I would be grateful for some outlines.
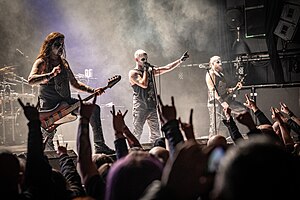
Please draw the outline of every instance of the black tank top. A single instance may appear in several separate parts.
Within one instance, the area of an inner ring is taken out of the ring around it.
[[[155,96],[154,83],[153,79],[149,72],[147,72],[148,74],[148,86],[147,88],[143,88],[135,84],[136,85],[132,85],[133,91],[134,91],[133,96],[133,107],[135,108],[140,107],[146,109],[156,109],[156,105],[157,105]],[[143,71],[139,70],[136,70],[138,73],[142,75]]]
[[[223,74],[220,74],[220,76],[216,74],[215,75],[215,81],[216,87],[220,96],[222,96],[226,94],[227,90],[227,84]],[[208,100],[209,104],[210,102],[211,104],[214,99],[214,96],[213,91],[208,91]]]
[[[59,103],[63,101],[70,103],[71,99],[71,95],[69,81],[68,73],[66,69],[66,63],[64,62],[60,65],[65,67],[61,67],[61,73],[60,73],[55,77],[50,80],[47,84],[40,84],[39,93],[39,95],[41,103],[41,109],[49,109],[53,108]],[[49,71],[51,71],[53,67],[52,65],[49,69]]]

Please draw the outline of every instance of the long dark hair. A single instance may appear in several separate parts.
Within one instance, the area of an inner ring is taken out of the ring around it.
[[[57,32],[53,32],[49,34],[48,34],[45,39],[40,49],[39,56],[38,54],[37,59],[42,58],[47,64],[48,62],[51,50],[51,47],[54,42],[59,39],[63,39],[66,37],[61,33]],[[63,57],[66,58],[66,52],[64,46],[63,47]]]

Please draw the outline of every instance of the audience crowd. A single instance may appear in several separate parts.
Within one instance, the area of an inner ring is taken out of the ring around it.
[[[209,138],[206,145],[197,141],[193,127],[193,109],[190,110],[189,122],[183,122],[176,112],[175,100],[171,96],[171,105],[164,104],[158,95],[159,104],[158,109],[163,137],[156,140],[151,149],[144,149],[125,123],[126,112],[116,111],[113,105],[111,112],[114,138],[115,154],[111,155],[101,154],[93,154],[89,131],[89,121],[95,107],[96,95],[92,103],[85,103],[80,98],[79,122],[76,142],[77,158],[76,163],[68,154],[67,147],[58,144],[56,152],[59,159],[60,170],[56,170],[51,166],[44,149],[46,142],[42,135],[38,107],[18,100],[28,121],[28,140],[26,157],[21,157],[6,149],[0,149],[0,183],[1,199],[24,200],[42,199],[47,200],[81,200],[115,200],[119,199],[138,200],[160,200],[164,199],[187,200],[192,199],[205,200],[278,199],[297,199],[300,184],[299,163],[300,150],[298,138],[300,134],[300,120],[285,103],[280,102],[277,108],[272,106],[270,119],[263,113],[252,99],[245,95],[245,105],[249,110],[237,116],[232,116],[230,107],[223,110],[226,117],[223,121],[233,142],[229,144],[224,136],[216,135]],[[246,126],[248,131],[241,133],[236,122]]]

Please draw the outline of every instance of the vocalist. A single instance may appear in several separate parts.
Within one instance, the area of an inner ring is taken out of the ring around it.
[[[159,66],[154,66],[147,62],[148,57],[147,53],[143,50],[139,49],[134,54],[134,58],[136,63],[135,68],[129,71],[129,81],[131,86],[133,90],[133,133],[139,141],[143,132],[143,126],[147,120],[150,132],[149,137],[149,142],[154,143],[156,139],[161,137],[157,112],[157,101],[156,96],[157,94],[155,80],[154,76],[157,76],[173,70],[189,57],[188,52],[186,52],[178,59],[164,66],[158,67]]]

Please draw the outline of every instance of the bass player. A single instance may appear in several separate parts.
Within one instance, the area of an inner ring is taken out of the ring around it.
[[[64,43],[64,35],[58,32],[51,32],[46,38],[41,46],[39,54],[33,65],[32,69],[28,78],[29,84],[40,84],[39,90],[40,112],[50,112],[58,106],[61,103],[65,102],[71,105],[80,100],[71,97],[70,84],[75,88],[90,93],[95,93],[100,96],[104,91],[103,87],[95,89],[88,86],[77,80],[74,75],[66,59],[66,53]],[[100,117],[100,107],[97,105],[94,110],[89,122],[92,127],[94,138],[95,153],[100,153],[111,154],[116,153],[105,144]],[[54,150],[53,138],[56,132],[56,130],[49,132],[42,127],[43,137],[49,137],[46,146],[46,150]]]
[[[210,124],[209,129],[209,138],[214,135],[220,134],[219,130],[221,121],[224,118],[223,109],[230,107],[232,113],[236,113],[236,114],[245,112],[247,110],[245,106],[241,103],[235,100],[232,94],[237,90],[241,89],[242,85],[242,81],[239,81],[234,88],[229,88],[227,84],[223,73],[222,62],[220,56],[214,56],[210,58],[208,71],[206,74],[206,82],[208,89],[208,99],[207,108],[208,106]]]

